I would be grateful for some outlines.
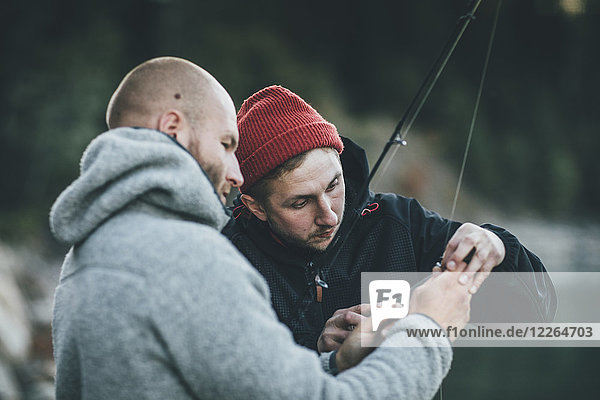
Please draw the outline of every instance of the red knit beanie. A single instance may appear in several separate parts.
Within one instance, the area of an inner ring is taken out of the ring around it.
[[[294,156],[315,148],[328,147],[336,149],[340,154],[343,150],[343,144],[335,126],[327,121],[313,108],[297,95],[287,89],[280,86],[271,86],[261,90],[245,100],[237,115],[237,119],[239,134],[239,146],[236,153],[244,179],[244,183],[240,189],[243,193],[255,183],[268,173]]]

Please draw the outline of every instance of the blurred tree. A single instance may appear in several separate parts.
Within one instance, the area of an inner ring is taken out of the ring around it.
[[[4,20],[0,28],[3,61],[0,65],[1,110],[0,129],[0,167],[4,171],[0,204],[0,234],[45,227],[45,215],[55,196],[77,175],[76,162],[88,141],[104,129],[104,108],[119,79],[132,67],[146,59],[164,54],[186,57],[207,68],[228,88],[238,106],[245,97],[268,84],[280,83],[298,92],[327,114],[328,110],[344,111],[356,119],[374,115],[399,118],[467,3],[463,0],[421,2],[384,0],[380,1],[284,2],[273,0],[209,2],[176,0],[92,1],[57,0],[52,2],[5,2],[0,6]],[[594,157],[600,141],[597,105],[599,56],[595,41],[600,29],[597,2],[580,0],[504,1],[466,176],[470,186],[509,210],[531,208],[544,215],[584,219],[600,217],[599,166]],[[415,129],[435,133],[450,164],[459,164],[496,2],[485,0],[416,123]],[[365,137],[390,134],[386,132],[365,132]]]
[[[236,104],[264,86],[277,83],[289,87],[314,104],[328,118],[351,115],[350,122],[375,115],[398,120],[469,0],[394,1],[319,1],[287,2],[275,0],[235,1],[149,0],[64,0],[19,2],[12,0],[0,2],[0,55],[0,113],[0,238],[47,235],[47,212],[58,193],[78,175],[78,160],[90,139],[105,130],[104,113],[109,97],[127,71],[148,58],[170,54],[188,58],[206,68],[229,90]],[[598,103],[600,58],[596,41],[600,33],[600,2],[589,0],[504,0],[466,174],[468,185],[507,210],[532,210],[544,216],[598,221],[600,214],[600,164],[595,161],[600,144]],[[443,388],[453,398],[530,398],[583,397],[597,385],[591,375],[597,351],[565,349],[466,349],[456,353],[453,369]],[[413,128],[434,139],[449,164],[459,168],[496,1],[485,0]],[[392,133],[366,131],[361,134],[377,144]]]

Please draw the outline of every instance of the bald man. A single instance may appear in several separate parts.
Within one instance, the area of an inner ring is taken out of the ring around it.
[[[397,332],[412,327],[440,329],[449,325],[462,327],[468,318],[470,295],[451,273],[441,273],[413,292],[409,316],[390,326],[385,339],[388,345],[406,347],[378,349],[366,357],[369,361],[355,365],[372,350],[360,347],[360,329],[350,336],[337,351],[320,355],[296,345],[289,330],[279,322],[271,307],[268,287],[264,279],[219,232],[228,220],[223,203],[230,188],[240,186],[243,180],[234,154],[238,141],[235,108],[228,94],[213,77],[196,65],[178,58],[158,58],[141,64],[125,77],[110,100],[107,112],[109,130],[92,141],[82,157],[80,176],[59,197],[50,212],[51,229],[57,238],[71,246],[63,265],[55,297],[53,331],[56,366],[56,399],[204,399],[239,398],[262,399],[372,398],[431,398],[449,369],[452,352],[447,338],[409,338]],[[365,320],[363,337],[378,343],[383,337],[370,331]]]
[[[233,151],[237,148],[238,135],[234,104],[226,90],[207,72],[187,61],[173,58],[161,58],[143,64],[129,73],[124,79],[113,95],[108,105],[106,119],[109,129],[132,126],[153,129],[163,132],[177,141],[199,162],[213,184],[223,203],[231,188],[241,186],[242,177]]]

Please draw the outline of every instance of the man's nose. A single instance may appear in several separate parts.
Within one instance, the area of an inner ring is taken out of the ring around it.
[[[331,203],[328,199],[324,198],[319,200],[318,205],[318,213],[315,219],[315,224],[322,226],[336,226],[338,223],[338,217],[331,207]]]
[[[234,154],[230,154],[230,161],[227,170],[226,179],[232,187],[239,187],[243,185],[244,179],[242,174],[240,170],[238,161]]]

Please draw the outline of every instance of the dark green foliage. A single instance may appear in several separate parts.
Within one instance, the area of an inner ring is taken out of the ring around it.
[[[327,116],[329,110],[341,110],[355,118],[378,114],[399,119],[468,1],[284,2],[275,0],[206,2],[202,1],[99,1],[79,2],[62,0],[50,2],[4,2],[2,6],[0,82],[2,117],[0,121],[1,214],[46,213],[56,195],[76,176],[79,156],[90,139],[105,129],[104,113],[109,97],[121,78],[129,69],[152,56],[175,55],[191,59],[209,70],[230,91],[237,106],[251,93],[269,84],[280,83],[301,94]],[[600,32],[598,4],[587,0],[584,14],[573,16],[561,11],[558,0],[538,1],[504,1],[467,170],[468,185],[509,210],[533,208],[541,215],[598,219],[600,198],[596,152],[599,147],[597,99],[600,63],[596,40]],[[414,127],[438,133],[450,164],[458,166],[466,137],[496,2],[483,1],[477,20],[471,25]],[[12,232],[17,218],[2,218],[0,233]],[[364,136],[387,135],[392,132],[366,132]]]
[[[598,348],[456,348],[452,368],[442,385],[443,399],[483,399],[498,400],[561,399],[565,398],[580,399],[595,397],[600,386],[594,372],[596,359],[599,355]]]

